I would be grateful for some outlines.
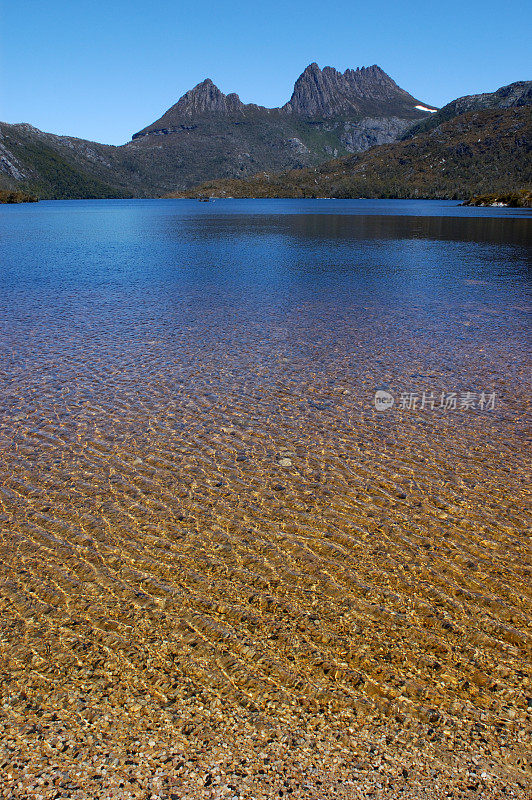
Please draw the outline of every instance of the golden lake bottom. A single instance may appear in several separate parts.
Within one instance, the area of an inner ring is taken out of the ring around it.
[[[518,397],[504,412],[399,410],[379,414],[372,408],[369,377],[363,403],[343,379],[312,375],[303,382],[291,375],[265,384],[260,395],[241,389],[216,396],[216,382],[199,378],[195,389],[132,405],[64,399],[60,405],[13,407],[0,426],[1,618],[1,798],[191,798],[526,797],[531,773],[530,751],[532,568],[527,530],[526,460]]]

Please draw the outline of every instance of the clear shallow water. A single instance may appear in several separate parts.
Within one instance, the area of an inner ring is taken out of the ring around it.
[[[141,690],[154,677],[149,648],[158,650],[157,685],[164,686],[171,671],[224,698],[261,707],[297,700],[303,708],[356,708],[366,717],[388,705],[407,719],[438,707],[467,739],[467,725],[488,719],[507,726],[507,698],[524,715],[524,687],[520,684],[531,622],[530,565],[523,532],[527,523],[525,427],[528,406],[530,211],[464,209],[452,202],[348,201],[66,201],[0,207],[0,526],[1,613],[6,620],[17,618],[4,642],[13,680],[49,680],[48,696],[62,719],[61,690],[67,685],[98,709],[99,687],[88,688],[86,671],[104,650],[116,669],[113,681]],[[453,392],[496,393],[495,409],[400,409],[400,392]],[[378,414],[372,400],[379,387],[394,393],[393,409]],[[478,669],[499,677],[501,694],[493,694],[477,676]],[[106,712],[122,725],[128,708],[107,698]],[[68,654],[77,641],[85,654],[79,675]],[[155,694],[144,710],[154,720],[160,711]],[[180,652],[178,668],[165,649],[170,641]],[[23,666],[36,657],[41,679]],[[441,681],[431,666],[435,658],[447,677]],[[475,676],[479,687],[473,699],[467,687]],[[517,744],[509,763],[521,758]]]

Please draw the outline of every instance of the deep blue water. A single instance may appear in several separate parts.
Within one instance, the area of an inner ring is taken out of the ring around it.
[[[179,384],[192,394],[207,379],[226,400],[235,392],[259,393],[279,379],[345,381],[360,401],[376,387],[406,388],[495,389],[508,395],[525,394],[526,359],[529,352],[529,313],[531,214],[525,210],[461,208],[453,201],[239,201],[54,201],[0,207],[0,405],[6,408],[32,397],[42,403],[42,414],[68,390],[82,401],[118,402],[125,395],[139,399],[149,394],[154,408]]]

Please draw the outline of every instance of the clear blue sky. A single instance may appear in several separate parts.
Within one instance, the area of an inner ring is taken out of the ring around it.
[[[309,62],[344,68],[379,64],[398,84],[423,101],[439,106],[460,95],[493,90],[512,81],[532,78],[531,60],[532,0],[503,3],[498,0],[414,0],[405,3],[400,0],[272,0],[265,2],[173,0],[1,0],[1,98],[0,119],[10,122],[28,122],[44,130],[115,144],[126,142],[134,132],[156,119],[187,90],[208,76],[225,92],[236,91],[244,101],[275,107],[289,100],[294,81]]]

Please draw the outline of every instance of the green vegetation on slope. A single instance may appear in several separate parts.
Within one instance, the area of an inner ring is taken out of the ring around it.
[[[494,92],[475,95],[470,95],[458,98],[452,101],[427,118],[416,123],[403,135],[402,139],[408,139],[436,128],[445,122],[459,115],[472,111],[480,111],[489,109],[532,106],[532,81],[518,81],[498,89]]]
[[[16,140],[5,136],[4,142],[20,163],[31,165],[31,170],[35,177],[22,183],[21,188],[31,191],[43,199],[50,198],[59,199],[82,198],[104,198],[123,197],[124,193],[108,184],[89,175],[78,167],[72,164],[60,153],[37,139]]]
[[[366,197],[387,198],[463,198],[489,192],[502,192],[532,188],[532,176],[530,154],[532,135],[530,107],[520,107],[469,112],[450,119],[434,129],[406,141],[374,147],[364,153],[333,160],[318,167],[294,170],[277,174],[261,173],[249,179],[209,181],[189,192],[173,193],[174,197],[214,196],[219,197],[325,197],[348,198]]]

